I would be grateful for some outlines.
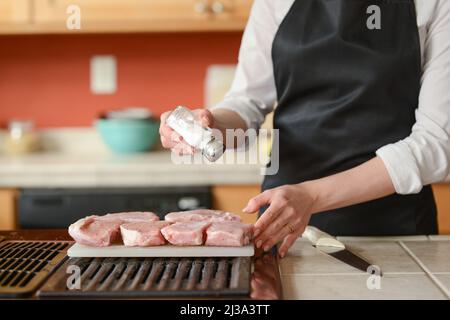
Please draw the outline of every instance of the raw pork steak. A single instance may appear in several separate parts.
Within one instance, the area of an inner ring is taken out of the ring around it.
[[[175,222],[206,221],[212,222],[231,221],[235,221],[240,222],[241,218],[237,215],[228,212],[216,210],[211,210],[202,209],[198,210],[187,211],[177,212],[173,212],[166,215],[165,218],[166,221]]]
[[[112,213],[101,216],[97,219],[106,220],[119,220],[123,222],[121,223],[135,222],[139,222],[158,221],[159,217],[154,213],[150,212],[124,212],[120,213]]]
[[[125,246],[153,246],[164,245],[166,241],[161,233],[161,228],[168,226],[171,222],[163,221],[155,221],[151,222],[135,222],[123,224],[120,227],[122,238]]]
[[[76,242],[82,244],[90,246],[101,247],[108,246],[110,245],[119,238],[120,229],[121,221],[113,220],[106,220],[98,219],[98,216],[88,216],[88,217],[81,219],[74,223],[69,226],[69,233]]]
[[[252,234],[252,225],[242,223],[238,222],[220,222],[218,223],[212,223],[210,227],[206,230],[206,240],[205,245],[210,246],[231,246],[235,247],[248,245],[250,242]]]
[[[192,222],[178,222],[165,227],[161,231],[161,232],[167,241],[174,245],[181,246],[193,246],[202,245],[204,242],[204,235],[206,230],[210,224],[209,222],[199,221]]]

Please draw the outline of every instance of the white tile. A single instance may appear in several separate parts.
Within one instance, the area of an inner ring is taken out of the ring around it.
[[[447,290],[450,294],[450,273],[446,274],[434,274],[434,275],[438,280]]]
[[[410,242],[404,243],[413,253],[432,273],[446,272],[450,273],[450,241],[431,241],[427,242]]]
[[[321,252],[310,244],[308,241],[297,241],[290,249],[285,258],[280,260],[280,269],[282,274],[302,274],[306,273],[313,274],[343,273],[362,274],[363,272],[356,269],[343,263],[328,255]]]
[[[280,267],[282,274],[333,274],[337,273],[358,274],[364,273],[336,259],[321,252],[306,241],[297,241],[289,251],[286,257],[281,260]],[[347,243],[348,249],[359,256],[364,258],[370,263],[379,266],[383,273],[414,273],[423,274],[424,272],[397,242],[351,242]]]
[[[428,240],[428,236],[422,235],[418,235],[420,236],[398,236],[376,237],[337,237],[338,240],[345,242],[352,241],[352,242],[357,241],[357,242],[368,241],[374,241],[378,242],[385,241],[389,242],[400,241],[426,241]]]
[[[286,275],[282,277],[284,299],[306,300],[304,299],[333,299],[340,300],[344,299],[361,300],[366,300],[417,299],[421,300],[430,299],[446,299],[446,297],[434,284],[426,275],[386,275],[380,278],[380,289],[369,290],[367,286],[368,275],[337,275],[321,276],[299,275]]]
[[[429,240],[434,241],[450,241],[450,235],[432,235],[428,236],[429,238]]]

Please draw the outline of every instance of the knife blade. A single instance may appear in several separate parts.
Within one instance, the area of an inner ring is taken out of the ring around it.
[[[372,274],[377,274],[381,276],[381,270],[376,266],[370,263],[366,260],[347,249],[345,245],[332,236],[316,228],[311,226],[307,226],[304,233],[303,232],[303,237],[309,240],[315,248],[316,248],[320,251],[344,263],[362,271]]]

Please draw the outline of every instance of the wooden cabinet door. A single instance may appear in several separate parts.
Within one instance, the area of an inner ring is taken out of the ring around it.
[[[13,230],[17,228],[16,202],[18,191],[15,189],[0,189],[0,230]]]
[[[213,208],[217,210],[221,210],[231,212],[240,215],[244,222],[248,223],[252,223],[256,222],[257,218],[257,213],[251,214],[246,214],[241,211],[247,204],[250,199],[257,195],[261,192],[261,185],[220,185],[212,187],[213,204]]]
[[[207,3],[207,8],[212,14],[211,18],[218,19],[223,19],[231,21],[242,22],[247,22],[248,18],[251,8],[253,1],[251,0],[209,0],[204,3]]]
[[[243,29],[247,19],[251,4],[251,0],[223,0],[217,1],[209,0],[79,0],[75,1],[69,0],[35,0],[34,20],[37,28],[55,32],[112,32],[167,31],[199,31]],[[81,25],[79,30],[71,30],[65,26],[69,16],[68,9],[72,5],[78,5],[81,19]]]
[[[436,201],[438,212],[438,216],[439,234],[445,234],[450,235],[450,184],[446,183],[447,184],[437,184],[433,185],[433,189],[434,195]]]
[[[28,25],[31,22],[29,0],[0,0],[0,33],[15,33]]]

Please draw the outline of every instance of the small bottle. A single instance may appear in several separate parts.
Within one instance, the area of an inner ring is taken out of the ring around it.
[[[166,120],[166,124],[183,137],[184,140],[191,146],[202,151],[203,156],[207,158],[211,162],[213,162],[220,158],[226,148],[223,143],[215,139],[212,129],[203,127],[196,119],[192,111],[182,106],[179,106],[173,110]]]
[[[7,154],[12,155],[22,155],[34,152],[39,149],[39,142],[38,137],[34,130],[34,126],[32,121],[26,120],[14,120],[9,123],[9,134],[5,142],[5,150]]]

